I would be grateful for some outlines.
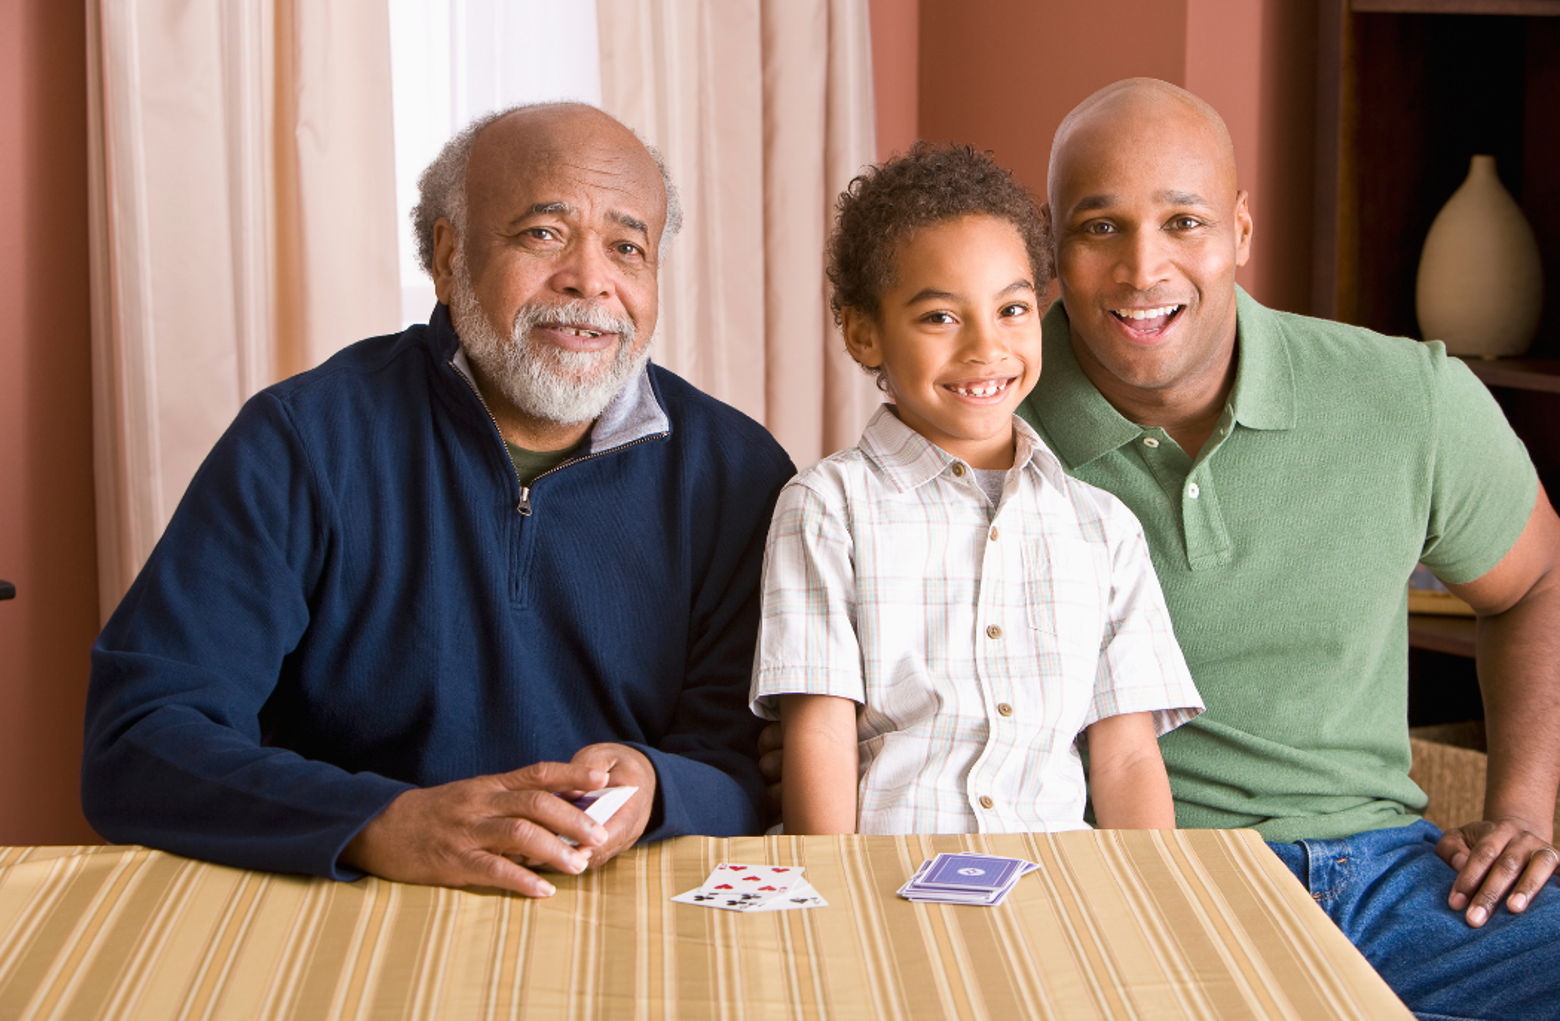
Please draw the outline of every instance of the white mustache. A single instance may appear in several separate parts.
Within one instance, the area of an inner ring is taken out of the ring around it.
[[[515,314],[512,335],[517,340],[523,339],[537,326],[574,326],[619,335],[625,346],[632,346],[635,334],[634,324],[626,317],[613,316],[598,304],[578,299],[558,304],[522,306]]]

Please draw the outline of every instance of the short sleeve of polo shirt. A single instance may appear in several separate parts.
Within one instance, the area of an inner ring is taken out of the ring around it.
[[[1428,516],[1422,560],[1443,581],[1454,584],[1471,581],[1490,571],[1509,552],[1529,520],[1537,495],[1537,473],[1523,444],[1515,434],[1486,386],[1460,360],[1447,356],[1440,342],[1431,342],[1426,375],[1434,442]]]
[[[842,515],[843,495],[838,507],[804,482],[794,480],[782,490],[776,506],[765,551],[761,588],[762,606],[754,673],[750,696],[752,712],[766,719],[779,719],[773,696],[784,694],[822,694],[865,702],[865,684],[854,624],[855,590],[851,536]]]

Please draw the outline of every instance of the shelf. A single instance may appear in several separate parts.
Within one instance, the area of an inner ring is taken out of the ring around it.
[[[1494,359],[1464,358],[1472,372],[1488,385],[1517,389],[1550,393],[1560,393],[1560,359],[1548,358],[1504,358]]]
[[[1355,12],[1493,15],[1546,16],[1560,15],[1560,4],[1553,0],[1352,0],[1350,7]]]
[[[1416,648],[1470,658],[1475,656],[1476,620],[1469,617],[1425,614],[1409,614],[1409,646]]]

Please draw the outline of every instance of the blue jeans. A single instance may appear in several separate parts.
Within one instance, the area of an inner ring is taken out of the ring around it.
[[[1512,915],[1501,906],[1481,929],[1472,929],[1446,905],[1455,872],[1434,853],[1442,831],[1422,820],[1408,826],[1369,831],[1338,840],[1311,840],[1269,845],[1337,925],[1420,1019],[1560,1019],[1560,891],[1552,880],[1522,915]]]

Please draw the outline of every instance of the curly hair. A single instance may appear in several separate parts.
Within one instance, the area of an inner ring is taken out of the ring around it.
[[[949,219],[972,215],[987,215],[1010,222],[1018,230],[1030,258],[1037,291],[1051,279],[1050,235],[1033,196],[987,153],[966,145],[938,145],[918,140],[909,151],[871,167],[853,179],[837,201],[836,226],[829,240],[827,273],[831,286],[830,305],[838,325],[845,307],[877,318],[881,296],[893,285],[897,251],[915,230]]]

